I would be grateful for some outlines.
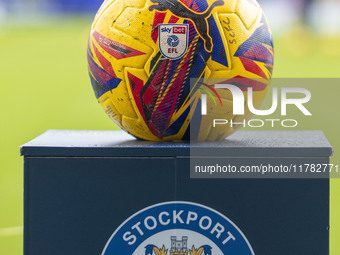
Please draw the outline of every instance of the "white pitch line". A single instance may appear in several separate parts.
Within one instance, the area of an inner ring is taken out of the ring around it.
[[[23,226],[16,226],[16,227],[0,228],[0,237],[4,237],[13,236],[22,235],[23,233]]]

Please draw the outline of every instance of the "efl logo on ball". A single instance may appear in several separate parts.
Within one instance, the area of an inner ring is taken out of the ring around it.
[[[188,25],[186,24],[178,25],[180,24],[163,24],[159,26],[159,47],[162,54],[166,58],[174,60],[182,58],[186,52],[188,47]]]

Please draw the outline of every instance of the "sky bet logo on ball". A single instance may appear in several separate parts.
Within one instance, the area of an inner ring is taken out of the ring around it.
[[[168,202],[151,206],[140,211],[133,215],[122,224],[118,228],[112,235],[103,250],[102,255],[121,255],[125,254],[138,255],[245,255],[253,255],[254,253],[248,241],[241,231],[235,224],[226,217],[218,212],[205,206],[188,202]]]
[[[163,56],[169,59],[175,60],[182,58],[187,50],[188,46],[188,24],[161,24],[159,27],[159,48]]]

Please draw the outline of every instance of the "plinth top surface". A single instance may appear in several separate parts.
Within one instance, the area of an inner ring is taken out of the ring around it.
[[[182,142],[166,143],[143,141],[139,141],[123,131],[83,131],[61,130],[49,130],[31,141],[21,146],[21,155],[28,156],[78,157],[166,157],[195,156],[238,157],[329,157],[332,153],[332,148],[322,131],[241,131],[237,132],[222,142]]]

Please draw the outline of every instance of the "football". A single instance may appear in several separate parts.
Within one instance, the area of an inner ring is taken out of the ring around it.
[[[273,41],[270,29],[264,14],[256,0],[106,0],[97,13],[91,28],[87,52],[89,72],[94,93],[106,113],[118,126],[139,139],[154,141],[174,141],[178,140],[211,141],[222,140],[239,128],[241,123],[249,119],[252,114],[246,105],[242,116],[233,113],[233,95],[231,90],[213,84],[230,84],[239,88],[247,101],[248,88],[252,88],[252,103],[255,108],[259,108],[268,89],[272,75],[274,58]],[[229,120],[239,125],[213,125],[216,119]]]

